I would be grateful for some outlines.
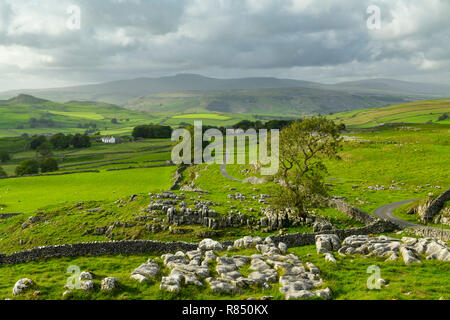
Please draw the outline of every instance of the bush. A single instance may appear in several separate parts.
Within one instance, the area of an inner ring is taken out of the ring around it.
[[[59,169],[57,160],[53,158],[47,158],[43,160],[41,164],[41,172],[44,173],[58,171]]]
[[[136,127],[135,127],[132,134],[135,139],[139,138],[150,139],[167,139],[171,138],[172,133],[172,129],[170,126],[152,125],[144,125]]]
[[[30,146],[32,150],[36,150],[39,147],[48,140],[47,139],[45,136],[34,136],[32,140]]]
[[[7,177],[7,175],[3,168],[1,166],[0,168],[0,177]]]
[[[54,149],[65,149],[69,148],[71,140],[71,138],[61,133],[55,135],[50,138],[50,142]]]
[[[438,121],[443,121],[449,118],[449,115],[447,114],[442,114],[438,119]]]
[[[0,154],[0,162],[4,163],[10,160],[10,155],[5,151],[1,151]]]
[[[25,175],[38,174],[40,166],[38,161],[33,159],[27,159],[29,160],[24,160],[20,165],[16,167],[15,171],[16,175],[21,176]]]
[[[46,142],[45,142],[39,146],[36,150],[36,151],[41,157],[46,158],[52,155],[52,152],[50,143]]]
[[[76,135],[72,137],[71,142],[74,148],[78,149],[81,148],[88,148],[92,145],[91,144],[89,136],[85,135],[77,134]]]

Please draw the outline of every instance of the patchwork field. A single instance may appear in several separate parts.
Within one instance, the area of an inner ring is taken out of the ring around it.
[[[422,124],[427,123],[450,124],[450,118],[439,120],[440,117],[445,114],[450,115],[450,100],[426,100],[391,106],[374,109],[368,109],[339,113],[329,116],[329,118],[346,124],[350,126],[359,128],[368,127],[373,127],[389,123],[405,123]]]

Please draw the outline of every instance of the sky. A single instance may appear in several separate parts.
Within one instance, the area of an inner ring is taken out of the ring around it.
[[[450,83],[450,0],[196,0],[0,0],[0,91],[58,87],[144,77],[154,77],[186,73],[194,73],[221,78],[234,78],[260,76],[296,79],[330,83],[372,78],[388,78],[421,82]]]

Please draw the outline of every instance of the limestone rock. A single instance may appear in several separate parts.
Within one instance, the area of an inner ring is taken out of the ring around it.
[[[317,254],[324,253],[338,251],[341,247],[340,239],[339,239],[337,235],[333,234],[325,234],[321,235],[318,235],[315,237],[316,243]]]
[[[278,248],[282,254],[286,254],[287,252],[287,245],[285,243],[281,242],[278,244]]]
[[[325,261],[328,262],[334,263],[336,264],[337,262],[335,258],[332,253],[325,253],[324,258],[325,256]]]
[[[89,272],[85,271],[80,274],[79,279],[80,281],[87,280],[93,280],[94,278],[93,274]]]
[[[83,280],[85,281],[80,281],[80,289],[86,291],[90,291],[94,289],[94,282],[91,280]]]
[[[327,289],[318,290],[314,292],[316,296],[323,298],[325,300],[327,300],[331,298],[332,294],[332,292],[330,288],[325,288]]]
[[[403,258],[406,265],[409,265],[415,263],[420,263],[422,262],[418,259],[417,259],[415,255],[411,249],[406,247],[402,247],[400,250],[400,254],[401,253]]]
[[[160,268],[158,264],[150,260],[147,262],[149,263],[143,264],[134,270],[131,275],[131,278],[138,280],[140,282],[147,281],[141,277],[143,277],[149,280],[154,278],[158,275]]]
[[[224,249],[221,243],[211,239],[205,239],[201,241],[199,245],[199,249],[203,251],[211,251],[209,250],[218,251],[223,251]]]
[[[16,296],[21,294],[28,290],[30,287],[34,285],[34,281],[28,278],[24,278],[17,281],[12,291],[13,296]]]
[[[104,291],[112,291],[118,288],[119,286],[119,281],[117,278],[113,277],[106,277],[108,278],[104,278],[101,283],[101,290]]]

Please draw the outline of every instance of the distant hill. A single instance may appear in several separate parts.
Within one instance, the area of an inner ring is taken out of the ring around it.
[[[306,88],[271,88],[267,89],[231,90],[222,91],[165,93],[145,96],[130,100],[124,107],[130,109],[151,112],[166,112],[191,113],[212,112],[269,115],[287,116],[285,115],[326,114],[349,110],[384,106],[404,102],[403,98],[396,96],[367,96],[335,91]]]
[[[450,124],[450,99],[443,99],[441,100],[430,100],[413,102],[374,109],[359,110],[339,113],[329,116],[329,118],[346,124],[350,126],[359,127],[373,127],[389,123],[423,124],[427,123]]]
[[[391,94],[402,95],[425,96],[433,96],[437,97],[450,98],[450,85],[446,84],[440,84],[420,83],[403,81],[388,79],[373,79],[369,80],[365,80],[349,82],[345,82],[330,86],[329,88],[331,89],[344,91],[352,93],[366,93]]]
[[[72,87],[50,89],[32,90],[19,90],[1,93],[0,97],[7,97],[14,96],[21,93],[27,93],[54,101],[63,102],[71,100],[79,100],[100,101],[118,104],[125,104],[130,100],[142,96],[163,93],[186,91],[214,91],[238,89],[278,88],[293,87],[313,88],[321,85],[312,82],[293,80],[270,78],[217,79],[193,74],[179,74],[179,75],[157,78],[141,78],[129,80],[123,80],[97,84]]]
[[[173,76],[154,78],[142,78],[63,88],[32,90],[23,90],[0,93],[0,97],[7,99],[20,94],[25,94],[63,103],[69,101],[92,101],[110,103],[123,106],[129,109],[153,112],[185,112],[210,111],[240,113],[285,114],[325,113],[383,106],[422,99],[443,98],[450,98],[450,85],[417,83],[386,79],[376,79],[348,82],[331,85],[305,81],[266,77],[234,79],[218,79],[192,74],[181,74]]]
[[[11,105],[16,104],[34,105],[41,104],[42,104],[49,101],[43,99],[37,98],[33,96],[24,94],[19,94],[19,95],[8,100],[2,102],[7,103]]]
[[[24,134],[31,135],[63,132],[66,133],[79,133],[100,131],[114,134],[127,133],[131,131],[134,126],[141,124],[146,124],[152,122],[160,122],[161,119],[148,113],[128,110],[115,105],[98,102],[88,102],[72,101],[64,104],[42,99],[29,95],[22,94],[7,100],[0,100],[0,137],[8,137],[19,136]]]

